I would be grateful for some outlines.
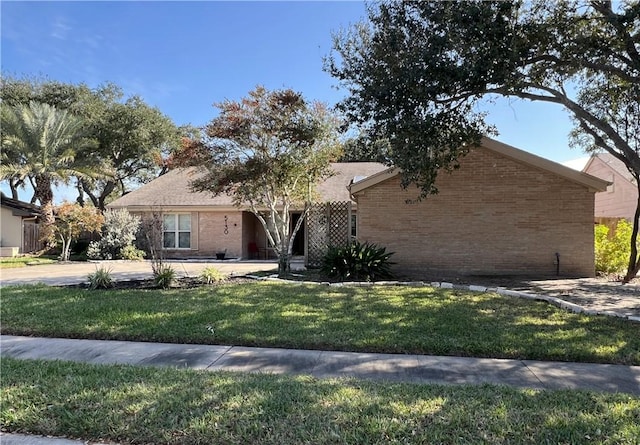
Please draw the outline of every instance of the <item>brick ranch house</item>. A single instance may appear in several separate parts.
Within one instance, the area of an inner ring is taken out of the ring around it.
[[[310,264],[315,239],[334,229],[383,246],[395,253],[392,259],[398,270],[421,273],[552,275],[556,272],[557,252],[560,259],[560,273],[565,276],[594,276],[593,218],[595,193],[606,190],[608,182],[485,137],[481,145],[460,160],[461,168],[449,174],[443,173],[436,179],[440,193],[413,204],[406,203],[419,195],[417,189],[401,190],[398,170],[375,163],[339,163],[331,165],[336,173],[317,187],[320,202],[349,203],[348,216],[335,217],[323,210],[312,214],[295,242],[294,254],[305,255]],[[227,256],[239,258],[266,258],[270,253],[262,226],[250,212],[233,206],[230,197],[190,192],[189,185],[191,170],[174,170],[111,203],[109,209],[125,208],[138,215],[161,209],[165,223],[165,241],[167,257],[214,257],[217,252],[226,251]],[[293,222],[301,213],[293,211]]]
[[[218,252],[225,252],[227,258],[261,259],[274,258],[274,253],[268,244],[267,238],[260,222],[250,211],[234,206],[230,196],[222,195],[214,197],[208,193],[194,192],[190,190],[189,183],[193,179],[194,169],[175,169],[136,190],[131,192],[109,204],[107,208],[114,209],[126,208],[130,213],[142,215],[152,212],[161,213],[165,224],[164,240],[167,258],[214,258]],[[348,187],[355,177],[365,177],[386,169],[382,164],[370,162],[363,163],[332,163],[334,174],[316,187],[315,191],[319,202],[351,202]],[[308,247],[308,227],[304,224],[294,242],[293,255],[306,255]],[[351,219],[342,218],[340,225],[345,235],[351,231],[350,227],[342,227],[346,224],[350,226]],[[302,213],[298,210],[292,212],[292,225]],[[349,216],[356,213],[355,204],[348,212]]]
[[[461,167],[450,174],[441,173],[435,181],[440,193],[416,203],[406,203],[418,196],[418,189],[401,190],[398,169],[389,169],[352,184],[349,189],[358,207],[357,231],[359,240],[380,244],[395,252],[393,260],[405,270],[464,274],[555,275],[559,255],[559,273],[564,276],[594,277],[594,194],[606,190],[608,182],[485,137],[481,144],[460,160]]]

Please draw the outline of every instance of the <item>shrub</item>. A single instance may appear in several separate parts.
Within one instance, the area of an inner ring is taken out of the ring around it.
[[[89,288],[93,290],[98,289],[107,289],[113,287],[113,280],[111,274],[111,269],[107,269],[103,267],[99,267],[101,268],[96,268],[95,272],[88,275]]]
[[[112,210],[105,212],[105,219],[102,234],[102,238],[98,241],[91,242],[87,251],[87,256],[92,259],[117,259],[122,258],[121,254],[124,248],[133,244],[140,224],[140,218],[131,214],[124,208],[119,210]]]
[[[111,260],[114,258],[107,252],[103,252],[99,241],[92,241],[87,248],[86,254],[87,258],[95,260]]]
[[[86,239],[81,239],[83,240],[78,240],[74,243],[72,244],[71,253],[77,255],[86,255],[86,252],[88,248],[90,241]]]
[[[51,234],[62,241],[61,261],[69,261],[71,244],[84,232],[95,232],[99,231],[103,224],[104,218],[96,208],[90,207],[83,207],[76,203],[64,202],[53,209],[55,216],[55,222],[50,228]]]
[[[125,260],[139,261],[143,260],[145,256],[145,252],[139,249],[132,245],[127,245],[121,249],[120,253],[120,257]]]
[[[174,269],[169,265],[162,265],[154,274],[154,283],[159,287],[163,289],[168,289],[172,285],[176,278],[176,273]]]
[[[363,244],[356,241],[344,247],[331,247],[323,259],[321,271],[331,278],[372,281],[382,278],[392,278],[391,267],[392,262],[388,261],[393,254],[392,252],[386,252],[386,248],[368,243]]]
[[[202,270],[199,277],[202,282],[206,284],[210,284],[226,280],[226,275],[214,267],[210,266]]]
[[[600,273],[609,274],[623,273],[627,267],[630,255],[630,244],[632,228],[631,224],[625,220],[620,220],[617,225],[613,234],[610,233],[609,227],[599,224],[595,226],[595,255],[596,271]]]

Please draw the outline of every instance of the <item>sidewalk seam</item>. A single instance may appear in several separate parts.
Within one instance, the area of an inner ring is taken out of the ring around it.
[[[548,390],[549,389],[547,386],[533,370],[528,366],[524,360],[520,360],[521,364],[526,368],[528,372],[532,374],[544,390]]]
[[[235,346],[226,346],[226,348],[224,352],[217,357],[219,358],[217,358],[205,368],[205,370],[209,370],[212,367],[232,350]]]

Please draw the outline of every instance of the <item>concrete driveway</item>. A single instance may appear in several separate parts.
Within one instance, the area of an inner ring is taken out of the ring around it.
[[[112,277],[116,280],[123,280],[144,279],[152,277],[151,261],[98,261],[96,262],[74,262],[31,266],[9,269],[0,269],[0,286],[42,283],[50,285],[58,285],[79,284],[87,281],[87,276],[101,266],[111,270]],[[193,261],[168,260],[165,262],[172,265],[179,277],[191,276],[197,276],[205,267],[212,266],[227,274],[247,274],[252,272],[276,270],[278,264],[274,261]],[[303,262],[292,262],[292,269],[297,270],[304,267]]]

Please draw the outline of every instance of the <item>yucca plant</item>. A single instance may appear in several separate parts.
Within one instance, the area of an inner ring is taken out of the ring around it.
[[[206,284],[212,284],[218,282],[223,281],[227,278],[225,274],[220,271],[214,267],[210,266],[203,269],[199,276],[201,281]]]
[[[357,241],[346,246],[338,247],[331,247],[323,259],[321,271],[329,277],[344,280],[359,280],[374,281],[377,279],[390,278],[393,276],[391,269],[392,264],[389,260],[394,252],[387,252],[385,247],[378,246],[370,243],[361,243]]]
[[[154,272],[154,283],[159,287],[163,289],[168,289],[172,285],[176,278],[176,271],[169,265],[162,265],[160,269]]]
[[[98,268],[97,267],[95,272],[88,275],[89,287],[91,290],[100,289],[107,289],[113,287],[113,280],[111,274],[111,269],[102,267]]]

